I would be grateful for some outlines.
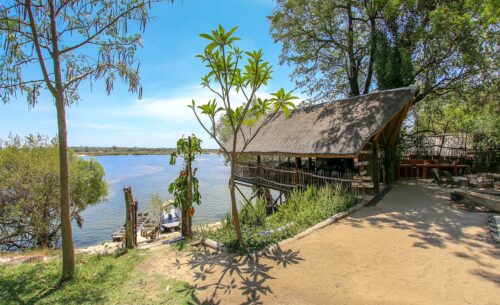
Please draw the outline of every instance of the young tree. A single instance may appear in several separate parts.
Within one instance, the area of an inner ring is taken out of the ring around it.
[[[233,35],[237,28],[236,27],[226,32],[221,25],[209,34],[199,34],[203,38],[210,40],[203,53],[198,56],[208,69],[208,73],[202,77],[202,86],[207,88],[214,93],[217,97],[205,104],[197,106],[194,100],[190,106],[199,122],[204,129],[219,145],[230,165],[231,169],[229,183],[231,202],[231,208],[234,226],[239,243],[243,243],[236,202],[236,193],[234,177],[236,172],[236,166],[240,157],[250,143],[258,134],[262,127],[275,117],[282,114],[288,116],[291,108],[296,107],[291,100],[297,99],[291,92],[287,92],[282,88],[272,94],[273,98],[269,99],[262,99],[258,97],[259,89],[267,84],[271,78],[272,68],[269,63],[263,60],[263,50],[248,52],[244,52],[235,46],[234,42],[240,39]],[[229,123],[230,131],[226,144],[220,140],[217,126],[217,117],[221,113]],[[240,94],[244,100],[243,105],[236,105],[234,100],[235,94]],[[204,124],[197,111],[198,110],[209,119],[209,125]],[[252,125],[251,131],[246,133],[242,128],[243,125]],[[238,134],[242,137],[241,146],[237,146]],[[246,54],[246,64],[242,66]]]
[[[195,155],[202,153],[201,144],[201,140],[194,135],[192,135],[185,138],[184,136],[177,141],[177,151],[171,154],[170,165],[175,165],[178,156],[182,157],[184,161],[184,167],[177,179],[169,185],[168,192],[174,195],[174,206],[181,208],[182,216],[182,236],[188,238],[192,238],[192,229],[193,203],[200,204],[201,202],[201,196],[199,192],[199,184],[198,180],[195,176],[197,170],[192,168],[192,164],[195,159]]]
[[[60,236],[61,228],[59,202],[59,179],[58,162],[59,156],[56,138],[50,141],[46,138],[39,136],[29,136],[24,139],[14,137],[5,142],[0,144],[0,214],[0,243],[3,248],[16,251],[32,248],[47,248],[54,247]],[[83,225],[84,221],[80,215],[87,207],[99,203],[107,194],[107,185],[104,179],[104,170],[98,162],[92,159],[86,160],[77,157],[71,152],[69,153],[71,206],[70,213],[71,219],[76,221],[79,226]]]
[[[0,5],[0,44],[4,51],[0,58],[0,95],[5,103],[18,93],[25,94],[28,103],[31,107],[35,106],[42,90],[47,90],[54,99],[57,112],[60,180],[60,207],[63,261],[62,280],[69,279],[74,275],[75,265],[70,213],[70,186],[66,116],[66,107],[79,100],[78,90],[83,81],[93,82],[104,79],[108,95],[113,88],[114,81],[119,77],[128,83],[129,91],[141,95],[142,91],[139,82],[138,65],[134,59],[137,48],[141,43],[139,33],[128,34],[129,23],[138,23],[138,31],[143,31],[149,19],[148,10],[152,2],[160,0],[103,0],[99,1],[87,0],[66,1],[46,0],[7,0]]]

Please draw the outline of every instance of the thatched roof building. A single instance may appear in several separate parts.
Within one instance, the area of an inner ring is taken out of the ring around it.
[[[417,91],[415,86],[377,92],[356,97],[333,101],[294,110],[287,119],[281,114],[269,119],[267,123],[245,149],[244,153],[260,155],[283,155],[299,157],[342,158],[354,158],[362,151],[370,140],[379,138],[384,134],[385,144],[396,140],[397,134]],[[245,126],[242,130],[243,135],[239,135],[237,142],[237,150],[241,151],[246,139],[250,138],[260,124],[256,126]],[[232,147],[232,139],[225,143],[226,148]]]

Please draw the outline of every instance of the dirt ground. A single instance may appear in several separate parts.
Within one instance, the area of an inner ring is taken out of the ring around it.
[[[271,254],[254,259],[247,257],[231,257],[200,252],[175,254],[173,249],[155,249],[151,259],[142,266],[146,270],[193,283],[192,290],[198,298],[212,304],[500,304],[500,247],[491,240],[487,230],[487,219],[490,214],[483,212],[472,212],[449,201],[449,190],[442,190],[428,182],[399,182],[376,206],[363,208],[349,217],[299,240],[293,240]]]

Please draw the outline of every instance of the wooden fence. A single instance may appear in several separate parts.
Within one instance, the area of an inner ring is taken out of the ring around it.
[[[309,185],[323,186],[328,185],[338,185],[348,190],[353,190],[352,184],[353,180],[353,174],[343,174],[335,172],[327,172],[320,170],[308,170],[303,168],[299,169],[293,168],[273,168],[264,166],[250,165],[237,165],[236,170],[235,179],[238,181],[254,185],[262,186],[282,191],[290,190],[299,187],[305,187]]]

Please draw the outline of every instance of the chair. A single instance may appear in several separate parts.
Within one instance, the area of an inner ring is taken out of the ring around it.
[[[435,182],[439,185],[440,185],[444,182],[446,185],[446,180],[441,176],[439,172],[436,168],[432,168],[431,170],[431,174],[433,177],[433,182]]]

